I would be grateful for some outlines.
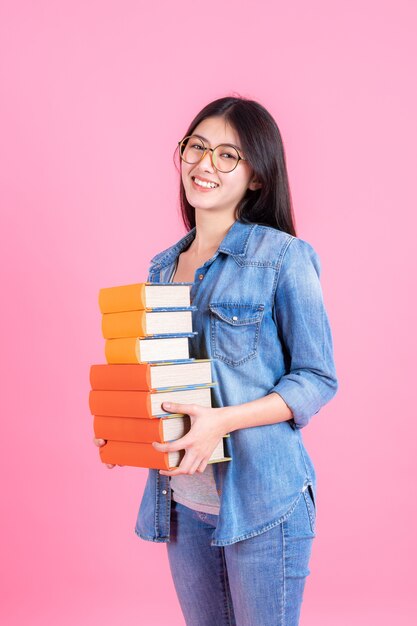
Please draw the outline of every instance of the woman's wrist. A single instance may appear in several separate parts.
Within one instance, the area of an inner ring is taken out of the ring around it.
[[[241,405],[236,405],[234,406],[230,406],[218,408],[221,416],[222,431],[224,431],[222,436],[240,428],[238,416],[239,414],[239,409]]]

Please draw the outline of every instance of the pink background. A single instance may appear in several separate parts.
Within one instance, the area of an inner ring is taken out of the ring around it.
[[[261,101],[277,119],[285,142],[299,237],[311,242],[321,257],[324,297],[333,328],[340,392],[302,432],[318,473],[318,527],[301,622],[305,626],[415,625],[416,498],[415,323],[415,270],[417,102],[415,82],[416,6],[412,1],[288,2],[159,2],[75,0],[30,2],[3,0],[0,6],[0,146],[2,339],[1,513],[2,621],[7,624],[158,625],[183,623],[168,569],[165,546],[140,541],[132,532],[147,470],[104,468],[92,443],[92,420],[87,406],[89,364],[105,361],[96,293],[102,287],[145,280],[149,258],[182,236],[177,203],[178,177],[172,161],[173,149],[197,111],[210,100],[235,92]]]

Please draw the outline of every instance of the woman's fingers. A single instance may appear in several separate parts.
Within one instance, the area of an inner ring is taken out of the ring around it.
[[[159,470],[159,474],[167,476],[174,476],[182,474],[190,475],[195,473],[201,464],[205,462],[205,461],[201,459],[201,456],[196,456],[190,453],[190,451],[186,451],[185,454],[178,467],[167,470]]]
[[[94,444],[98,447],[101,447],[106,444],[106,441],[103,439],[94,437],[93,440]],[[108,469],[111,469],[115,467],[115,465],[113,464],[105,464]]]
[[[200,473],[204,472],[208,464],[208,461],[202,461],[196,470]]]
[[[192,474],[194,474],[198,469],[202,462],[201,459],[197,459],[191,466],[189,473]]]
[[[187,404],[168,402],[163,402],[162,406],[164,410],[170,413],[176,413],[183,414],[191,416],[198,412],[199,405],[193,404]]]
[[[164,443],[158,442],[156,441],[152,442],[152,446],[159,452],[170,452],[182,450],[186,449],[187,444],[190,438],[186,435],[178,439]]]

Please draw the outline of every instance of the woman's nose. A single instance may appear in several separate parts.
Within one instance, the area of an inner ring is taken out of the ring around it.
[[[206,168],[209,167],[211,171],[214,171],[215,167],[213,161],[213,152],[210,150],[206,150],[206,152],[200,162],[200,166],[201,165]]]

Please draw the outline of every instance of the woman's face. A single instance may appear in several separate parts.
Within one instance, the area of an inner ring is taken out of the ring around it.
[[[212,152],[207,151],[203,159],[194,165],[181,161],[181,176],[188,202],[197,210],[228,214],[234,217],[235,208],[244,195],[248,188],[253,189],[257,188],[257,184],[252,181],[252,171],[247,162],[241,160],[233,171],[225,173],[216,170],[211,159]],[[245,158],[237,132],[225,121],[224,117],[210,117],[202,121],[194,130],[192,134],[200,136],[208,147],[213,148],[223,143],[233,144],[239,148],[239,154]],[[194,180],[195,179],[215,183],[219,186],[213,188],[200,187]]]

